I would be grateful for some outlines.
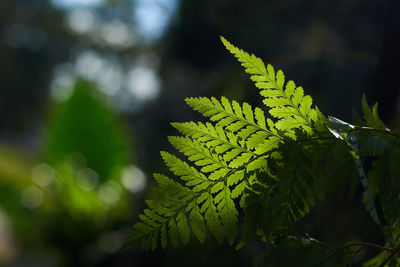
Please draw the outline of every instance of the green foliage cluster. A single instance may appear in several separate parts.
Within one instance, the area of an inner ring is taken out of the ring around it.
[[[54,106],[49,117],[49,123],[46,135],[46,142],[44,150],[44,156],[47,162],[54,164],[65,161],[69,157],[74,154],[80,153],[84,160],[87,166],[95,170],[98,174],[101,182],[107,181],[109,177],[114,175],[115,169],[128,165],[130,162],[131,156],[127,147],[129,147],[129,138],[126,136],[124,126],[114,113],[103,102],[102,96],[97,90],[92,83],[82,80],[77,80],[71,90],[73,90],[72,95],[64,101]]]
[[[388,243],[394,246],[399,245],[400,223],[400,201],[399,162],[400,152],[399,135],[389,130],[378,116],[376,103],[371,110],[364,97],[362,103],[364,118],[359,118],[355,126],[332,117],[324,116],[303,89],[291,81],[286,81],[282,70],[277,71],[270,65],[265,66],[261,59],[236,47],[221,37],[223,44],[241,63],[259,90],[268,111],[268,117],[260,107],[253,108],[247,103],[240,104],[224,97],[220,99],[200,97],[187,98],[186,103],[211,121],[207,122],[171,123],[183,136],[168,137],[171,145],[188,158],[187,162],[167,152],[161,152],[162,157],[172,174],[172,178],[162,174],[154,174],[158,186],[153,188],[152,199],[147,201],[147,207],[124,244],[129,247],[140,246],[144,249],[156,249],[159,243],[165,249],[169,241],[174,245],[188,242],[192,232],[201,244],[209,232],[220,242],[225,240],[239,248],[256,235],[271,245],[290,236],[294,224],[305,216],[317,202],[321,203],[332,193],[347,191],[352,198],[360,180],[364,190],[364,201],[367,211],[388,236]],[[373,157],[372,168],[367,174],[363,166],[364,157]],[[379,219],[375,202],[382,207],[384,217]],[[243,214],[243,227],[238,227],[239,212]]]
[[[63,101],[55,103],[50,113],[44,141],[43,156],[44,160],[55,174],[55,178],[51,186],[40,186],[51,201],[54,209],[61,210],[78,221],[94,223],[100,225],[122,216],[120,215],[126,211],[127,193],[120,181],[122,170],[130,164],[131,156],[128,149],[130,140],[126,134],[125,124],[117,116],[105,103],[103,96],[92,83],[79,78],[71,88],[71,95]],[[107,199],[107,194],[115,195]],[[111,207],[114,217],[110,214]]]

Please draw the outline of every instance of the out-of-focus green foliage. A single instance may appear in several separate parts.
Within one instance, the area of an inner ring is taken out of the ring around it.
[[[53,183],[42,187],[47,196],[52,200],[49,206],[57,210],[61,209],[79,221],[101,224],[112,219],[116,215],[121,214],[120,208],[127,207],[128,202],[126,189],[122,186],[121,181],[122,170],[130,164],[131,156],[129,151],[130,143],[125,133],[123,124],[106,104],[94,86],[88,82],[79,79],[75,84],[71,96],[63,102],[55,104],[49,118],[49,124],[45,135],[44,160],[48,166],[43,175],[52,175]],[[112,208],[114,213],[109,213]]]
[[[49,195],[56,200],[56,209],[63,207],[70,215],[78,220],[86,220],[90,223],[100,223],[109,221],[116,216],[121,214],[121,208],[128,207],[127,191],[121,184],[122,171],[131,163],[130,143],[125,131],[123,124],[105,103],[102,97],[90,83],[79,79],[74,86],[72,95],[66,100],[53,106],[53,111],[50,116],[48,129],[46,132],[47,142],[44,149],[44,160],[54,168],[54,186],[45,190]]]
[[[55,106],[50,116],[50,120],[48,129],[46,133],[44,159],[51,164],[56,164],[72,158],[82,164],[94,170],[98,175],[100,181],[103,182],[108,180],[122,167],[126,166],[131,159],[130,150],[130,144],[126,135],[126,130],[117,118],[101,100],[102,95],[99,94],[91,84],[82,80],[78,80],[75,85],[72,96],[65,101]]]
[[[28,247],[49,248],[55,252],[57,265],[62,263],[79,264],[84,266],[93,264],[77,252],[76,257],[71,258],[71,248],[81,251],[95,246],[100,235],[132,216],[133,203],[129,200],[129,192],[121,182],[124,169],[132,164],[130,142],[123,123],[111,109],[106,105],[105,101],[90,83],[80,80],[74,86],[72,96],[63,102],[55,103],[52,107],[44,140],[43,155],[42,159],[20,153],[4,146],[0,147],[0,206],[6,213],[18,240]],[[102,253],[97,247],[96,253]],[[114,245],[114,250],[119,247]]]

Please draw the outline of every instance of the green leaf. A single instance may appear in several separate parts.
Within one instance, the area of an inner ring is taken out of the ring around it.
[[[220,243],[223,241],[223,233],[224,233],[222,225],[220,221],[219,214],[218,214],[216,206],[214,205],[214,201],[211,194],[208,194],[208,196],[206,200],[203,204],[201,208],[200,212],[205,213],[205,218],[207,222],[207,224],[213,234]]]
[[[253,154],[251,153],[242,153],[242,154],[238,156],[230,162],[229,166],[232,168],[237,168],[243,166],[245,164],[252,158]]]
[[[231,197],[234,199],[242,195],[246,186],[246,183],[247,182],[243,181],[234,188],[231,194]]]
[[[167,228],[166,224],[163,224],[161,230],[161,238],[160,236],[161,244],[161,245],[164,250],[167,246],[168,239],[167,236]]]
[[[239,181],[243,180],[244,176],[244,170],[240,170],[242,171],[237,171],[231,175],[227,178],[227,185],[230,186],[237,184]]]
[[[204,219],[200,212],[199,208],[196,204],[195,206],[190,213],[189,217],[191,222],[191,227],[193,232],[199,241],[200,243],[204,243],[205,239],[205,228]]]
[[[190,229],[188,225],[186,216],[184,212],[182,210],[178,215],[176,219],[177,221],[177,228],[180,235],[180,238],[184,244],[187,244],[190,238]]]
[[[270,138],[266,140],[257,146],[255,152],[258,155],[264,154],[271,151],[271,150],[276,149],[281,141],[280,139],[274,137],[270,137]]]
[[[175,220],[175,218],[171,218],[168,225],[169,227],[169,231],[170,239],[173,245],[176,247],[179,245],[179,240],[177,226]]]
[[[212,193],[216,193],[220,191],[224,188],[224,183],[222,182],[217,182],[219,183],[215,183],[213,187],[212,185],[210,192]]]
[[[237,228],[237,217],[238,213],[236,209],[235,205],[231,197],[231,193],[229,189],[229,187],[225,187],[223,191],[222,190],[223,195],[223,199],[219,202],[218,206],[218,210],[220,213],[221,221],[223,225],[225,233],[225,235],[227,239],[229,244],[232,245],[234,239],[236,234]]]
[[[366,98],[365,94],[363,94],[362,101],[362,107],[364,118],[366,122],[366,125],[370,127],[383,130],[387,130],[388,129],[380,118],[379,118],[377,110],[378,108],[378,103],[375,103],[375,104],[372,109],[370,109],[366,100]]]

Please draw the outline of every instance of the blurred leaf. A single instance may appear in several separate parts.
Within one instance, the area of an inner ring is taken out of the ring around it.
[[[99,175],[100,183],[108,180],[113,174],[116,168],[128,165],[131,157],[129,152],[131,148],[128,139],[121,122],[117,119],[115,114],[108,108],[90,83],[80,80],[76,82],[72,96],[68,99],[55,107],[50,116],[50,120],[45,142],[45,158],[50,164],[54,164],[64,161],[67,157],[71,157],[79,163],[92,169]]]

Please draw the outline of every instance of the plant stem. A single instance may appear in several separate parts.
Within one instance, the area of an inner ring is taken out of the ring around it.
[[[392,248],[389,250],[389,254],[386,258],[379,266],[380,267],[384,267],[386,264],[387,263],[391,260],[393,256],[395,256],[396,253],[400,251],[400,246],[396,246],[398,247]]]
[[[387,263],[390,259],[392,257],[400,250],[400,247],[394,248],[387,247],[367,242],[351,242],[335,249],[332,253],[325,257],[321,260],[312,266],[320,266],[321,263],[336,255],[346,249],[356,246],[366,247],[370,247],[376,249],[388,251],[390,253],[388,257],[385,260],[383,265],[380,265],[380,267],[383,267],[385,263]],[[313,241],[322,244],[320,241],[316,241],[312,240]]]
[[[358,130],[368,131],[377,132],[384,134],[392,135],[393,136],[399,139],[400,137],[399,135],[389,130],[384,130],[378,129],[367,127],[359,127]]]

